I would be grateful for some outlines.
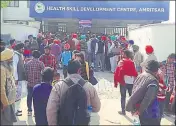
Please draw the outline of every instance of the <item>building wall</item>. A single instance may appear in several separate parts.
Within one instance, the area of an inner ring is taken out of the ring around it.
[[[4,24],[1,24],[1,34],[10,34],[12,38],[17,39],[15,40],[24,42],[28,37],[28,35],[34,35],[32,36],[37,37],[37,35],[39,31],[39,29],[25,25],[15,24],[2,23]]]
[[[135,44],[139,45],[140,46],[140,50],[144,55],[146,58],[145,47],[147,45],[152,45],[154,48],[154,52],[156,55],[158,59],[158,61],[161,61],[166,60],[166,59],[170,53],[175,53],[175,24],[157,24],[153,25],[143,26],[129,31],[129,39],[130,39],[134,40]],[[168,31],[170,32],[167,32]]]
[[[30,18],[29,15],[29,8],[27,6],[27,1],[19,1],[19,7],[11,7],[3,8],[3,20],[21,20],[25,21],[30,20],[34,20],[34,18]]]

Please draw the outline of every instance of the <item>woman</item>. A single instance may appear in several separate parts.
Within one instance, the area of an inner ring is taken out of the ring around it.
[[[88,62],[86,62],[84,58],[84,54],[82,53],[77,53],[76,56],[76,60],[79,60],[81,63],[81,68],[80,72],[81,76],[84,80],[89,80],[89,67]]]
[[[94,73],[92,68],[89,68],[88,62],[86,62],[84,58],[84,54],[80,53],[76,53],[75,55],[75,59],[80,61],[82,65],[81,67],[80,74],[83,79],[89,81],[92,85],[96,85],[98,82],[96,78],[94,77]]]

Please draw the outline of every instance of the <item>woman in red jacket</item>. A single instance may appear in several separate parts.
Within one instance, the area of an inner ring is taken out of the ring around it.
[[[123,53],[123,59],[121,60],[120,61],[116,69],[114,76],[114,85],[116,88],[119,82],[120,84],[121,101],[121,107],[122,111],[119,112],[119,114],[126,115],[125,109],[126,99],[126,90],[128,90],[129,96],[131,96],[133,85],[133,83],[138,74],[135,68],[134,62],[130,58],[132,54],[131,54],[132,52],[128,50],[125,50]]]

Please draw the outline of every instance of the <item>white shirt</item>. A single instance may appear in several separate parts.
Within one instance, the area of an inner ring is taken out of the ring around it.
[[[19,61],[19,56],[16,54],[14,54],[13,59],[13,66],[14,70],[13,74],[16,81],[18,80],[18,74],[17,69],[17,65]]]
[[[75,45],[76,47],[79,42],[79,40],[75,38],[71,39],[75,42]]]

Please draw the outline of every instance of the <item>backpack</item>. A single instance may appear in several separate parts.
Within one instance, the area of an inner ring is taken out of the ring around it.
[[[69,87],[67,91],[65,93],[61,98],[61,100],[58,113],[58,125],[88,125],[90,121],[90,116],[87,110],[87,96],[85,90],[84,91],[83,87],[86,82],[82,79],[80,79],[76,85],[71,79],[67,78],[64,80],[63,80]]]

